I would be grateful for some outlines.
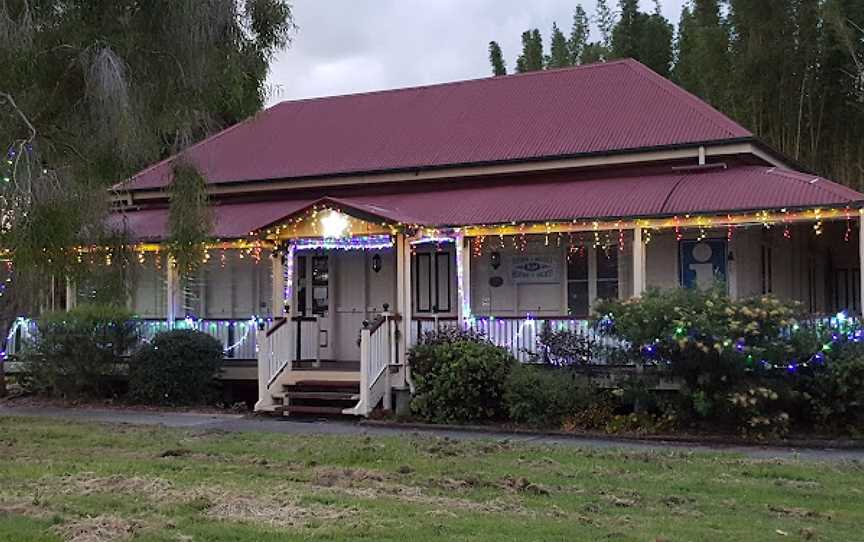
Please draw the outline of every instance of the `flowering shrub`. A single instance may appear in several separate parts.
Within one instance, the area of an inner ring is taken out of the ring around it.
[[[729,394],[728,399],[731,406],[731,410],[737,421],[739,430],[743,436],[751,438],[782,437],[788,433],[790,424],[790,417],[788,413],[779,409],[779,394],[774,390],[764,386],[753,387]]]

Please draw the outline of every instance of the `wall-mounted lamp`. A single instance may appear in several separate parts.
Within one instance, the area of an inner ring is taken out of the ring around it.
[[[729,251],[727,257],[727,261],[730,262],[734,262],[735,260],[734,255],[732,251]]]
[[[499,251],[494,251],[490,253],[490,264],[493,269],[498,269],[501,264],[501,255]]]
[[[380,271],[382,267],[382,260],[380,255],[378,254],[374,254],[371,261],[372,263],[372,268],[375,273],[381,272]]]

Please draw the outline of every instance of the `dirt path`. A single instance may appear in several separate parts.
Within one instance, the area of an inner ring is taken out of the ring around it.
[[[308,419],[286,420],[273,418],[228,414],[181,412],[142,412],[133,410],[111,409],[17,406],[8,403],[0,405],[0,416],[40,417],[99,423],[141,425],[160,425],[165,427],[233,432],[264,432],[286,434],[327,434],[395,436],[418,433],[455,439],[481,439],[557,445],[600,449],[661,450],[691,452],[731,452],[754,458],[767,458],[842,461],[864,461],[864,449],[796,448],[749,446],[727,446],[655,441],[643,441],[611,438],[569,437],[513,433],[468,431],[445,429],[422,429],[365,424],[359,421]]]

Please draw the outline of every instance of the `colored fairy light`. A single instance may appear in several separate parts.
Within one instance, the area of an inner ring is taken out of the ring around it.
[[[293,302],[294,259],[295,247],[294,243],[289,243],[286,249],[284,256],[285,260],[282,268],[284,281],[283,292],[283,307],[274,307],[274,313],[278,310],[280,314],[284,311],[284,304]]]
[[[310,238],[296,239],[293,243],[294,251],[305,250],[372,250],[392,248],[395,244],[391,235],[369,235],[367,236],[359,236],[340,238]]]

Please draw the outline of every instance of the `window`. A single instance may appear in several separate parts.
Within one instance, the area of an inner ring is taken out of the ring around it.
[[[447,313],[452,311],[453,289],[452,285],[455,254],[451,251],[436,251],[434,252],[419,252],[413,256],[412,264],[414,289],[414,313]]]
[[[614,299],[618,298],[618,251],[614,248],[606,250],[600,249],[596,250],[597,264],[597,299]]]
[[[580,250],[569,254],[567,274],[568,312],[574,315],[588,315],[590,306],[589,279],[588,250]]]
[[[858,312],[858,308],[860,292],[860,276],[859,269],[835,269],[832,273],[833,302],[831,308],[833,312],[846,311],[855,313]]]
[[[568,254],[567,273],[567,305],[569,314],[576,316],[587,316],[592,305],[599,299],[613,299],[619,297],[618,266],[618,252],[614,249],[606,250],[597,248],[576,251]]]

